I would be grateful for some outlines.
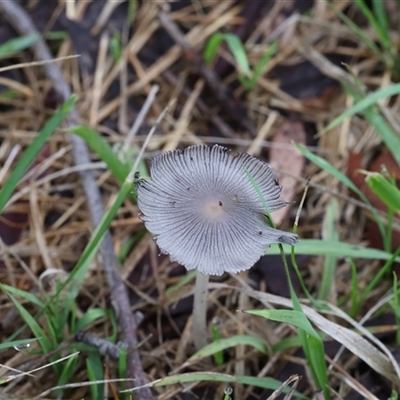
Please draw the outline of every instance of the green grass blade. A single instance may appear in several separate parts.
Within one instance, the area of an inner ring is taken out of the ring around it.
[[[372,107],[368,107],[361,110],[362,114],[367,121],[373,126],[376,131],[381,137],[386,146],[393,156],[396,161],[400,166],[400,151],[398,151],[400,144],[400,138],[398,135],[388,123],[384,117],[380,113],[376,108]],[[348,85],[344,85],[346,92],[352,96],[356,101],[358,105],[361,100],[359,94],[355,92],[355,90]],[[382,90],[388,89],[394,87],[399,88],[400,84],[396,84]]]
[[[307,341],[308,351],[308,359],[313,371],[314,371],[314,375],[318,384],[319,388],[323,391],[325,399],[330,399],[330,394],[328,386],[329,382],[326,363],[325,358],[325,351],[323,341],[319,338],[312,336],[308,336],[304,339]]]
[[[138,0],[128,0],[128,15],[127,15],[129,26],[132,26],[136,18],[137,11],[138,7]]]
[[[390,39],[388,33],[388,31],[385,31],[384,27],[380,25],[379,21],[373,14],[367,5],[364,0],[354,0],[355,4],[357,5],[364,15],[368,20],[375,30],[382,45],[386,50],[388,50],[390,46]],[[380,0],[373,0],[373,2],[378,1]]]
[[[105,162],[108,168],[117,180],[118,179],[122,183],[126,178],[130,171],[130,167],[122,162],[115,153],[109,145],[100,134],[96,131],[92,129],[85,126],[78,126],[71,129],[70,132],[75,134],[79,136],[84,139],[87,144],[99,157],[103,162]]]
[[[238,345],[246,345],[254,348],[264,354],[268,353],[267,347],[264,341],[256,337],[251,336],[247,335],[237,335],[230,337],[217,340],[207,345],[197,352],[190,357],[188,361],[192,361],[204,358],[215,354],[219,352]]]
[[[118,377],[121,379],[125,379],[127,374],[127,352],[125,348],[121,347],[119,354],[118,365]]]
[[[385,63],[386,65],[387,61],[379,48],[372,39],[367,36],[362,29],[343,13],[333,5],[329,3],[330,6],[341,20],[357,35],[360,40],[374,52],[374,55],[384,63]]]
[[[302,346],[304,352],[316,384],[318,388],[322,390],[326,400],[330,400],[330,394],[328,388],[328,382],[327,370],[325,360],[325,353],[323,343],[319,336],[312,336],[305,330],[301,328],[297,328]],[[278,247],[284,266],[288,282],[291,298],[293,305],[293,310],[303,314],[305,319],[309,320],[304,313],[301,305],[293,286],[290,275],[288,264],[286,259],[283,245],[279,243]],[[294,246],[290,246],[290,250],[292,254],[292,259],[295,263],[294,250]],[[296,227],[295,225],[293,232],[296,233]],[[308,322],[312,328],[311,322]],[[296,269],[298,270],[297,264]]]
[[[82,282],[89,266],[95,255],[108,228],[128,194],[132,192],[132,182],[126,179],[118,193],[118,194],[109,210],[106,211],[102,219],[94,231],[92,237],[86,246],[80,258],[66,280],[61,286],[59,290],[57,291],[56,296],[69,284],[74,280],[78,280],[78,282]],[[77,285],[74,285],[77,295],[78,289]]]
[[[53,365],[54,370],[59,370],[59,377],[57,382],[57,386],[59,386],[67,384],[72,381],[71,380],[71,379],[75,372],[77,364],[78,364],[79,357],[70,357],[64,365],[60,364],[61,365]],[[59,398],[61,397],[62,391],[63,390],[59,389],[54,391],[53,395],[58,397]]]
[[[34,338],[32,339],[25,339],[10,341],[11,342],[0,343],[0,350],[3,350],[12,347],[29,347],[29,344],[38,340],[39,339]]]
[[[296,245],[296,255],[316,255],[323,256],[330,255],[338,257],[342,257],[370,259],[389,260],[394,256],[390,253],[382,250],[370,248],[366,248],[358,245],[341,242],[313,239],[301,239]],[[267,252],[266,255],[278,255],[280,252],[278,245],[273,244]],[[285,251],[290,252],[290,245],[283,245]],[[400,262],[400,257],[396,257],[396,262]]]
[[[215,57],[216,54],[221,44],[224,39],[224,35],[220,33],[215,33],[210,37],[205,46],[203,54],[203,57],[206,64],[210,64]]]
[[[265,309],[261,310],[248,310],[244,312],[254,315],[261,316],[268,319],[289,324],[301,329],[308,333],[311,336],[313,336],[319,339],[319,336],[303,312],[294,310],[272,310]]]
[[[310,161],[336,178],[345,185],[352,190],[359,196],[364,200],[368,201],[365,196],[350,179],[345,174],[338,170],[333,166],[326,160],[320,157],[309,150],[304,146],[299,144],[294,144],[297,150]]]
[[[255,86],[257,83],[259,78],[262,74],[266,66],[276,52],[278,45],[278,41],[273,41],[275,42],[272,42],[263,56],[260,60],[255,67],[250,79],[248,79],[248,81],[246,85],[247,86],[247,90],[252,90]]]
[[[213,372],[192,372],[166,377],[158,380],[149,386],[154,386],[158,387],[193,382],[200,382],[204,381],[213,382],[236,383],[274,390],[278,389],[283,383],[273,378],[265,377],[260,378],[249,376],[236,376]],[[298,399],[308,400],[310,399],[306,396],[296,391],[293,393]],[[283,393],[288,393],[291,388],[287,387],[283,389]],[[140,389],[140,387],[130,389],[134,391]]]
[[[326,233],[325,234],[326,240],[333,242],[339,242],[339,236],[338,231],[336,225],[336,220],[338,213],[339,209],[339,205],[336,199],[332,198],[329,203],[326,211],[323,224],[323,228]],[[326,255],[324,263],[324,268],[322,278],[318,295],[318,299],[322,300],[326,299],[330,292],[332,287],[332,283],[334,279],[336,266],[337,257],[333,255]]]
[[[188,271],[179,281],[179,282],[172,286],[167,289],[165,293],[166,296],[170,296],[171,295],[178,290],[183,287],[196,277],[196,275],[197,271],[195,270],[191,271]]]
[[[62,122],[76,102],[76,96],[73,96],[64,103],[46,123],[45,125],[25,151],[17,163],[7,180],[0,192],[0,213],[2,212],[6,204],[10,198],[18,183],[34,160],[48,139]]]
[[[126,180],[123,185],[110,209],[104,214],[103,218],[95,230],[90,241],[86,246],[80,258],[66,280],[60,286],[55,294],[45,305],[39,313],[43,313],[59,296],[62,290],[63,290],[73,282],[75,283],[71,286],[69,296],[73,297],[77,295],[79,291],[79,287],[78,283],[82,282],[91,263],[100,245],[105,233],[127,195],[132,191],[132,182]]]
[[[8,293],[8,297],[10,298],[14,305],[17,309],[23,320],[29,327],[41,346],[44,353],[48,353],[53,350],[54,347],[51,342],[48,338],[45,332],[40,326],[34,317],[24,308],[20,302],[15,299],[12,295]]]
[[[225,41],[234,58],[240,73],[246,77],[250,77],[251,72],[246,52],[242,42],[240,38],[236,34],[228,33],[225,34],[217,33],[210,37],[206,45],[203,53],[204,61],[208,64],[214,59],[217,52],[223,41]]]
[[[345,185],[356,193],[364,202],[372,213],[382,236],[385,240],[385,235],[386,233],[380,217],[375,209],[361,190],[352,182],[349,177],[337,169],[333,166],[326,160],[313,153],[304,146],[298,144],[294,144],[295,146],[300,152],[304,156],[316,165],[330,174],[336,178]]]
[[[1,45],[0,46],[0,59],[6,57],[11,56],[31,46],[38,41],[40,34],[32,34],[34,35],[29,35],[12,39]]]
[[[110,41],[110,45],[109,45],[112,56],[115,63],[119,62],[121,60],[123,52],[122,49],[121,34],[118,32],[114,32],[111,37]]]
[[[240,38],[235,34],[229,33],[224,34],[224,38],[234,58],[239,69],[240,73],[247,77],[251,77],[251,72],[246,52],[243,44]]]
[[[218,317],[214,317],[211,324],[211,332],[213,340],[214,343],[222,339],[219,328],[219,322],[217,318]],[[222,366],[224,363],[224,355],[222,350],[218,350],[220,351],[216,351],[213,355],[215,364],[218,366]]]
[[[44,307],[45,303],[40,300],[33,294],[17,288],[4,284],[0,284],[0,290],[1,290],[5,293],[9,293],[20,297],[39,307],[40,308]]]
[[[82,330],[88,325],[101,318],[107,318],[108,314],[106,310],[98,308],[94,308],[89,310],[79,319],[79,320],[76,327],[76,331],[81,330]]]
[[[98,352],[90,351],[88,357],[86,360],[86,365],[88,373],[88,377],[91,382],[100,381],[104,379],[103,365],[102,361]],[[104,399],[104,384],[102,383],[100,384],[94,384],[90,386],[91,394],[92,394],[91,399]]]
[[[385,178],[382,174],[369,172],[366,177],[365,181],[370,189],[391,209],[395,211],[400,211],[400,191],[394,183]]]
[[[358,279],[357,268],[353,260],[351,259],[350,258],[351,274],[352,277],[351,282],[351,305],[350,314],[354,319],[357,315],[359,310],[360,303],[359,300]]]
[[[377,284],[390,270],[394,261],[399,262],[400,249],[400,245],[396,250],[386,262],[376,275],[373,276],[371,280],[368,284],[366,288],[361,293],[359,298],[359,302],[362,304],[364,300],[368,297],[369,294],[374,288]]]
[[[379,25],[380,29],[381,32],[385,39],[386,49],[390,49],[390,29],[386,11],[385,8],[385,3],[382,1],[377,0],[379,1],[374,0],[376,1],[372,1],[372,5],[374,13],[375,13],[377,24]]]
[[[371,93],[362,99],[358,101],[351,107],[347,109],[341,114],[328,124],[320,133],[320,135],[332,129],[341,123],[346,119],[358,113],[362,113],[364,111],[368,108],[374,105],[381,99],[395,95],[400,93],[400,84],[394,84]],[[397,138],[397,142],[394,142],[394,144],[400,145],[400,137],[395,135],[394,136],[393,140]]]

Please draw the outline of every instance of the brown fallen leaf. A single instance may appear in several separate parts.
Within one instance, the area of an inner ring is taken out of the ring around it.
[[[292,115],[281,127],[274,136],[271,142],[272,145],[269,156],[269,163],[273,169],[277,172],[279,182],[282,188],[281,198],[288,202],[293,202],[296,192],[296,188],[298,181],[296,178],[301,176],[305,165],[305,158],[293,147],[292,142],[305,145],[306,139],[303,122],[298,119],[295,115]],[[278,227],[285,218],[289,211],[291,204],[273,213],[273,218],[275,223]]]

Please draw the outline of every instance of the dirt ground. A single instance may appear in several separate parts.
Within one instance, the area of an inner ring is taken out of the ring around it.
[[[39,336],[26,327],[27,319],[11,297],[16,298],[49,337],[49,352],[43,351],[43,343],[33,342],[30,347],[0,349],[0,398],[57,398],[61,399],[130,398],[120,391],[131,384],[111,381],[125,376],[141,384],[184,373],[205,372],[211,375],[186,383],[183,379],[139,391],[136,399],[277,399],[273,389],[232,378],[225,380],[218,376],[272,378],[282,383],[292,377],[298,394],[311,398],[325,398],[317,386],[293,326],[244,313],[237,310],[290,307],[284,302],[291,297],[281,255],[275,253],[263,256],[248,272],[211,278],[207,317],[221,338],[248,336],[263,342],[262,349],[240,342],[219,352],[222,363],[212,356],[189,362],[194,352],[191,328],[194,280],[184,267],[173,262],[159,250],[140,219],[133,187],[119,208],[97,257],[91,260],[80,283],[56,296],[58,304],[69,304],[70,310],[58,311],[57,306],[38,314],[44,305],[31,301],[30,295],[46,303],[76,267],[105,210],[109,210],[123,186],[100,152],[70,132],[78,125],[93,129],[132,167],[152,127],[156,127],[139,166],[142,177],[148,173],[149,159],[161,152],[198,144],[219,145],[250,154],[270,164],[279,177],[283,198],[290,204],[273,215],[277,228],[290,232],[299,211],[298,233],[300,240],[328,240],[393,254],[400,245],[400,214],[393,214],[391,243],[385,247],[367,204],[339,179],[298,151],[293,143],[302,145],[348,177],[386,221],[388,208],[367,188],[362,170],[380,172],[383,165],[399,184],[400,168],[390,147],[361,111],[323,134],[318,134],[337,116],[357,102],[343,86],[354,80],[368,93],[397,83],[399,78],[395,63],[388,62],[378,35],[354,1],[218,1],[12,1],[10,8],[0,5],[0,45],[37,30],[55,62],[39,65],[31,63],[45,60],[45,52],[36,46],[0,56],[0,181],[3,186],[26,148],[71,93],[77,96],[75,108],[42,147],[0,216],[0,282],[21,292],[0,291],[0,343]],[[353,325],[349,318],[366,327],[384,348],[374,347],[392,363],[399,359],[397,303],[389,295],[397,280],[398,264],[394,263],[354,311],[353,297],[363,291],[386,263],[383,259],[349,257],[338,249],[336,254],[301,251],[295,256],[305,287],[317,299],[327,262],[335,265],[330,289],[323,299],[337,308],[326,313],[311,306],[338,329],[347,327],[372,344],[368,331]],[[368,353],[364,358],[338,337],[328,333],[310,317],[323,338],[331,398],[356,399],[388,399],[400,386],[392,374],[368,361],[375,353]],[[400,96],[385,97],[375,107],[399,135]],[[398,1],[384,0],[393,53],[398,57]],[[5,377],[18,371],[31,371],[76,351],[80,351],[67,368],[52,366],[9,381]],[[341,13],[380,49],[380,58],[337,13]],[[229,46],[233,36],[248,58],[248,72]],[[306,299],[300,280],[289,262],[293,287],[299,298]],[[218,36],[223,38],[211,61],[207,63],[205,50]],[[128,345],[126,371],[122,374],[118,342]],[[111,380],[97,392],[86,383],[99,378]],[[16,3],[33,24],[31,28],[12,8]],[[89,320],[80,334],[73,321]],[[299,207],[306,186],[308,191],[301,211]],[[57,385],[75,385],[55,391]],[[63,302],[69,293],[74,301]],[[53,75],[55,67],[62,75]],[[272,295],[264,299],[258,293]]]

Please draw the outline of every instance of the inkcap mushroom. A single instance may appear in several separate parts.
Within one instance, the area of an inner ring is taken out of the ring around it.
[[[185,266],[188,270],[197,269],[194,303],[193,323],[195,346],[198,350],[206,344],[206,304],[208,279],[209,275],[221,275],[225,272],[237,273],[251,268],[273,243],[295,244],[298,239],[297,235],[272,228],[269,224],[267,214],[283,207],[288,204],[279,198],[281,191],[276,175],[267,163],[245,153],[240,154],[218,145],[211,147],[204,145],[195,145],[185,149],[164,152],[153,158],[150,169],[150,179],[139,179],[136,184],[138,206],[141,212],[140,216],[146,227],[154,236],[155,241],[162,252],[169,255],[171,260]]]

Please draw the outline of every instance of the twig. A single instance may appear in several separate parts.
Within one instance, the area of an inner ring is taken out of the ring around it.
[[[151,106],[154,101],[156,95],[159,90],[159,85],[153,85],[151,90],[137,117],[137,118],[128,133],[127,137],[123,146],[123,152],[126,152],[132,145],[134,139],[141,125]]]
[[[121,349],[126,349],[125,343],[119,342],[116,344],[101,338],[89,332],[83,331],[78,331],[75,336],[77,341],[86,343],[95,347],[99,352],[103,356],[107,355],[114,359],[114,360],[118,360],[120,356]]]
[[[131,312],[129,300],[126,288],[118,272],[118,261],[115,255],[111,235],[107,232],[101,245],[100,253],[106,274],[108,285],[110,289],[112,304],[119,322],[121,330],[121,341],[125,343],[129,349],[135,349],[137,345],[137,326],[133,313]],[[91,170],[81,170],[80,175],[87,200],[93,226],[98,226],[104,213],[100,192],[93,174]],[[13,1],[0,2],[0,7],[3,11],[6,18],[22,35],[33,35],[39,33],[23,8]],[[45,71],[51,81],[65,102],[71,95],[71,91],[69,85],[64,78],[61,71],[55,63],[44,64]],[[138,351],[129,352],[127,360],[127,377],[134,379],[136,386],[146,384],[146,379],[142,367]],[[73,156],[76,165],[89,164],[90,160],[88,150],[82,138],[71,134],[70,138],[73,148]],[[39,39],[33,46],[37,57],[41,61],[54,59],[43,39]],[[78,120],[78,113],[76,109],[72,109],[66,120],[67,125],[70,129],[77,124],[73,121]],[[151,392],[148,388],[137,393],[140,400],[154,400]]]
[[[9,70],[13,70],[21,68],[36,66],[43,65],[50,63],[53,63],[70,59],[74,59],[80,57],[80,56],[81,55],[77,54],[75,55],[65,56],[48,60],[36,61],[32,62],[28,62],[16,64],[13,65],[0,68],[0,72],[4,72]]]

